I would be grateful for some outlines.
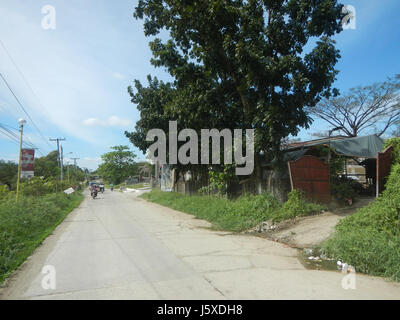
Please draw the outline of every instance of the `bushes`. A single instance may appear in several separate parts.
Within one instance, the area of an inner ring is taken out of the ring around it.
[[[66,181],[60,181],[52,179],[45,179],[38,177],[34,177],[21,183],[20,189],[22,194],[28,196],[32,195],[33,196],[42,196],[48,194],[62,191],[70,187],[72,185]]]
[[[288,194],[288,199],[282,206],[279,211],[276,221],[280,221],[300,216],[305,216],[320,212],[324,209],[326,209],[326,207],[319,204],[315,203],[308,202],[305,198],[304,193],[298,190],[293,190]]]
[[[81,194],[66,195],[61,192],[56,194],[51,194],[40,197],[34,196],[21,196],[17,203],[14,198],[0,201],[0,282],[11,272],[17,268],[66,216],[71,210],[78,206],[83,198]]]
[[[341,200],[345,202],[346,202],[347,199],[353,199],[356,197],[357,193],[361,193],[363,189],[363,187],[361,183],[350,178],[344,177],[333,177],[335,178],[331,178],[331,193],[337,200]]]
[[[154,190],[149,193],[145,193],[143,197],[148,200],[165,206],[191,214],[211,222],[215,228],[224,230],[235,231],[243,231],[253,227],[263,221],[269,220],[280,221],[297,216],[303,216],[321,211],[322,206],[306,202],[303,195],[298,191],[294,191],[289,194],[289,200],[282,206],[271,194],[249,195],[245,195],[240,197],[235,200],[229,200],[225,198],[214,196],[187,196],[174,192],[162,192],[158,190]]]
[[[367,206],[360,209],[357,213],[342,220],[336,227],[336,232],[333,237],[323,244],[322,247],[326,254],[338,259],[343,260],[355,266],[357,270],[375,275],[387,276],[399,281],[400,279],[400,163],[392,166],[392,170],[386,185],[386,189],[380,197]]]
[[[208,173],[209,175],[209,185],[204,187],[200,188],[198,192],[204,195],[215,194],[221,196],[226,195],[228,188],[229,184],[230,184],[237,179],[235,173],[235,165],[224,165],[223,170],[219,171],[214,169],[209,169]]]
[[[336,230],[343,232],[349,231],[353,229],[366,228],[372,228],[379,232],[383,232],[389,235],[395,235],[400,234],[400,164],[398,164],[393,166],[392,170],[386,185],[386,189],[380,197],[367,206],[362,208],[355,214],[346,218],[339,223]]]
[[[0,185],[0,200],[1,200],[7,197],[9,193],[8,187],[5,185]]]

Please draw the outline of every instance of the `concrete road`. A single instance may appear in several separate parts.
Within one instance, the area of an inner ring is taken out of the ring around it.
[[[356,289],[343,289],[341,284],[344,276],[341,272],[309,270],[305,269],[298,259],[296,250],[275,242],[251,236],[234,235],[224,232],[209,231],[207,222],[195,219],[191,216],[137,199],[135,193],[111,192],[107,190],[94,201],[87,196],[82,205],[69,216],[10,279],[0,293],[1,299],[400,299],[400,285],[377,278],[356,274]],[[41,273],[44,266],[54,267],[56,288],[42,287],[43,278],[50,275]]]

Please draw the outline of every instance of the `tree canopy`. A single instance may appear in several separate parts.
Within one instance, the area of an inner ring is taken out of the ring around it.
[[[134,131],[125,134],[144,153],[151,143],[145,141],[147,131],[154,128],[166,129],[169,120],[178,120],[178,130],[189,128],[197,130],[204,128],[255,129],[255,151],[270,150],[278,153],[281,140],[291,134],[296,135],[301,127],[308,127],[312,120],[304,108],[314,106],[323,97],[329,97],[332,92],[331,86],[337,73],[334,67],[340,56],[331,37],[341,31],[342,6],[334,0],[259,1],[227,0],[193,1],[161,0],[140,0],[134,13],[135,18],[144,20],[144,32],[146,36],[155,36],[164,30],[169,30],[169,39],[164,42],[158,37],[149,43],[153,54],[151,62],[155,67],[164,67],[173,78],[173,82],[167,83],[148,77],[148,86],[144,87],[139,81],[135,80],[136,93],[131,86],[128,91],[141,114]]]
[[[103,162],[98,166],[97,173],[103,177],[107,181],[111,183],[118,184],[122,182],[125,179],[136,174],[137,172],[137,165],[135,162],[136,155],[131,151],[130,151],[128,146],[119,145],[110,148],[114,151],[106,153],[101,156]]]

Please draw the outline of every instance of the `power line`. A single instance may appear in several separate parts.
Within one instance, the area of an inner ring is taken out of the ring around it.
[[[10,136],[7,132],[3,131],[0,127],[0,133],[1,133],[5,136],[9,138],[9,140],[17,144],[18,146],[19,142],[18,141],[13,138],[15,137]]]
[[[12,94],[22,109],[34,126],[40,135],[47,144],[51,147],[51,146],[33,120],[25,109],[24,107],[14,92],[11,88],[7,81],[4,77],[2,73],[0,73],[0,77],[1,77]]]
[[[7,55],[12,62],[15,67],[19,73],[27,87],[29,88],[32,93],[38,101],[41,106],[43,107],[41,102],[40,100],[28,82],[26,78],[12,57],[8,50],[5,46],[1,39],[0,38],[0,43],[2,46]]]
[[[20,130],[12,126],[2,123],[0,123],[0,127],[2,127],[6,130],[11,132],[18,140],[19,142],[19,136],[13,132],[9,130],[6,128],[4,127],[7,127],[17,132]],[[39,153],[43,156],[45,155],[40,151],[40,148],[35,145],[26,134],[24,137],[24,138],[29,141],[27,142],[26,143],[31,145],[34,149],[37,149]],[[25,143],[25,141],[23,142]]]
[[[9,140],[17,145],[19,145],[19,138],[14,135],[11,134],[5,130],[3,129],[5,128],[0,127],[0,133],[1,133],[8,138],[9,138]],[[27,148],[34,149],[38,150],[39,152],[40,153],[41,153],[35,146],[31,145],[30,144],[23,141],[23,146]]]
[[[4,135],[8,137],[9,137],[10,140],[19,144],[19,140],[15,136],[10,134],[2,128],[0,128],[1,131],[0,132]],[[31,144],[24,141],[23,142],[23,146],[27,147],[25,148],[38,149],[33,145],[31,145]]]
[[[4,135],[10,138],[10,140],[11,140],[18,143],[19,145],[19,135],[7,128],[8,127],[18,132],[19,130],[7,125],[1,124],[0,122],[0,129],[3,134]],[[30,141],[29,137],[25,136],[25,140],[23,140],[23,146],[37,150],[43,157],[44,155],[40,150],[40,148],[39,148]]]
[[[35,149],[39,152],[41,156],[46,156],[41,152],[40,148],[35,146],[32,142],[28,136],[25,136],[25,139],[27,139],[29,144],[30,144],[35,147],[33,148]]]
[[[42,109],[45,109],[42,104],[41,101],[32,88],[27,80],[25,76],[12,57],[2,40],[0,38],[0,43],[7,55],[15,67],[22,78],[27,87],[29,88],[33,95],[37,100]],[[36,125],[33,121],[28,114],[29,119],[31,120],[35,127],[38,131],[44,140],[51,149],[51,145],[48,142],[46,138],[42,135],[41,131],[38,129]],[[26,112],[23,107],[24,112],[26,113]],[[2,75],[4,81],[5,80],[3,76]],[[16,96],[13,93],[14,97]],[[9,88],[8,84],[7,85]]]
[[[0,123],[0,125],[7,127],[16,131],[18,131],[20,130],[12,126],[2,123]]]

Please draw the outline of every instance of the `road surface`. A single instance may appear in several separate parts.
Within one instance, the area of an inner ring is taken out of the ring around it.
[[[95,200],[86,197],[80,207],[71,213],[12,277],[0,292],[0,299],[400,299],[400,285],[377,278],[356,274],[356,289],[343,289],[341,284],[344,276],[341,272],[308,270],[298,260],[296,250],[275,242],[256,237],[211,231],[208,223],[190,216],[137,198],[135,193],[124,193],[107,190]],[[43,279],[49,275],[41,273],[44,266],[51,266],[55,272],[55,288],[49,287]]]

